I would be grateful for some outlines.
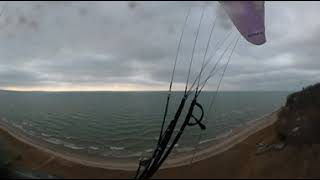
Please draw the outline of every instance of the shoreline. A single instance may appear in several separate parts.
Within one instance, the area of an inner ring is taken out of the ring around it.
[[[224,152],[230,149],[250,136],[265,128],[270,126],[277,121],[277,113],[278,113],[280,109],[279,109],[275,111],[250,121],[246,123],[246,127],[240,126],[242,127],[232,129],[232,133],[228,136],[219,140],[219,142],[208,146],[207,148],[202,149],[198,152],[196,152],[194,159],[192,162],[194,163],[207,159]],[[193,154],[191,154],[181,158],[185,159],[184,162],[176,163],[171,165],[170,161],[166,161],[168,162],[163,164],[168,166],[163,166],[163,169],[189,165]],[[171,160],[173,161],[176,159]]]
[[[100,168],[108,170],[135,171],[138,165],[138,161],[130,162],[128,160],[116,159],[112,160],[108,161],[107,160],[95,161],[85,159],[81,156],[74,153],[59,152],[46,147],[41,143],[34,139],[30,137],[22,131],[8,125],[1,120],[0,129],[9,134],[13,138],[22,143],[48,154],[48,155],[53,156],[81,165],[88,167],[96,168]],[[243,127],[243,125],[237,128],[232,129],[232,133],[228,136],[218,140],[218,142],[211,144],[195,153],[193,163],[204,160],[228,150],[247,138],[251,135],[271,125],[276,121],[276,117],[277,113],[280,109],[266,114],[253,120],[248,121]],[[166,169],[179,167],[184,166],[189,164],[194,153],[193,151],[186,153],[181,153],[184,154],[174,158],[168,159],[160,169]],[[118,163],[114,162],[117,160]]]

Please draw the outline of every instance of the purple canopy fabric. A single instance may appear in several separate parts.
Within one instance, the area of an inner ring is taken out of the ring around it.
[[[256,45],[260,45],[265,43],[266,41],[265,31],[264,12],[264,1],[219,1],[222,6],[226,11],[229,17],[238,30],[245,39],[251,43]]]

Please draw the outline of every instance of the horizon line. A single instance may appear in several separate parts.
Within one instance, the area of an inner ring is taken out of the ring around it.
[[[51,93],[58,92],[168,92],[168,90],[69,90],[71,91],[66,90],[58,91],[60,90],[54,91],[56,90],[49,91],[51,90],[16,90],[0,89],[0,91],[15,92],[53,92]],[[219,90],[219,92],[286,92],[295,91],[297,90]],[[201,92],[216,92],[216,90],[204,90]],[[184,92],[184,90],[172,90],[172,92]]]

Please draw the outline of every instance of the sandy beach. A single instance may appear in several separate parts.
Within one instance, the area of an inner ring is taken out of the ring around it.
[[[297,152],[297,148],[287,147],[281,151],[273,151],[260,155],[256,155],[257,144],[262,142],[267,144],[277,141],[273,125],[277,118],[277,111],[253,121],[245,127],[234,129],[231,135],[223,139],[211,146],[197,153],[192,164],[190,164],[191,154],[178,158],[168,160],[164,167],[160,171],[155,174],[154,178],[254,178],[266,178],[281,177],[285,178],[292,177],[305,177],[308,169],[304,171],[300,166],[306,165],[305,158],[300,157],[298,153],[308,153],[309,150],[302,147],[300,148],[301,152]],[[0,134],[1,140],[7,147],[10,151],[20,155],[20,158],[16,160],[12,163],[12,169],[21,169],[44,172],[57,177],[70,178],[133,178],[135,173],[137,162],[127,163],[120,162],[90,161],[81,158],[74,155],[66,154],[43,147],[38,143],[20,133],[16,133],[14,129],[2,124]],[[288,163],[291,161],[301,161],[301,163]],[[320,166],[311,166],[320,170]],[[318,164],[315,160],[313,163]]]
[[[277,120],[277,111],[271,114],[263,117],[256,121],[252,121],[247,127],[243,128],[235,129],[232,134],[219,142],[203,150],[198,152],[192,164],[190,164],[190,159],[191,155],[168,160],[165,166],[155,174],[154,178],[288,178],[311,177],[319,177],[320,167],[319,154],[320,146],[315,145],[311,148],[306,146],[297,147],[287,146],[284,150],[278,151],[272,151],[256,156],[257,144],[260,143],[270,144],[278,141],[275,132],[274,122]],[[11,169],[21,169],[29,171],[35,171],[47,173],[53,176],[67,178],[127,178],[131,179],[134,177],[137,164],[126,164],[119,166],[122,162],[98,162],[88,161],[74,155],[63,154],[59,152],[48,149],[37,144],[37,143],[7,127],[1,126],[0,136],[2,145],[3,143],[12,153],[21,155],[21,157],[12,162]],[[132,171],[129,167],[133,168]]]

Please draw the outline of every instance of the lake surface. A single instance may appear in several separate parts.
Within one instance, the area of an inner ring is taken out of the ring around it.
[[[167,92],[16,92],[0,91],[0,119],[23,131],[30,136],[39,138],[49,144],[51,148],[58,148],[63,150],[100,158],[125,158],[140,157],[142,153],[151,153],[156,144],[160,131],[164,110]],[[201,129],[197,126],[187,127],[182,137],[173,152],[175,154],[192,151],[197,143],[202,144],[211,143],[230,134],[233,128],[244,126],[246,122],[250,121],[276,110],[284,104],[287,96],[291,92],[219,92],[213,107],[209,113],[208,107],[215,92],[204,92],[199,96],[199,101],[203,106],[205,111],[208,115],[204,122],[207,126],[207,130],[203,131],[200,141],[198,139]],[[183,95],[183,92],[174,92],[170,102],[167,124],[173,117]],[[184,111],[181,117],[185,116],[186,112]],[[185,109],[189,108],[187,104]]]

